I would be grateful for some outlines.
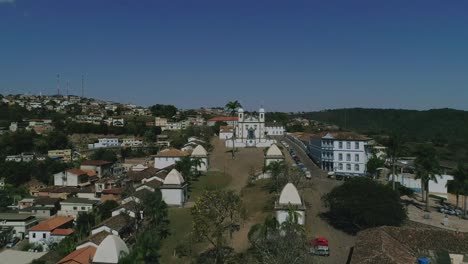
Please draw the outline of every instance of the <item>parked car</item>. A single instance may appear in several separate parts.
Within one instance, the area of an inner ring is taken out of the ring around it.
[[[310,241],[311,246],[310,249],[310,254],[314,255],[323,256],[328,256],[330,255],[329,250],[329,244],[327,239],[323,237],[318,237],[315,239]]]
[[[18,237],[15,237],[11,239],[9,243],[6,244],[7,249],[8,248],[11,248],[15,246],[20,240]]]

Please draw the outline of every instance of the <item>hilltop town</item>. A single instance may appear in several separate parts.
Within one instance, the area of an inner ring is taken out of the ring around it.
[[[221,107],[182,110],[170,105],[158,104],[146,107],[73,96],[2,95],[0,101],[0,244],[3,248],[0,257],[6,263],[241,263],[414,263],[419,259],[463,259],[468,253],[465,241],[468,224],[465,219],[466,209],[460,202],[465,190],[466,169],[440,164],[431,145],[423,145],[415,157],[404,157],[401,151],[403,143],[392,134],[385,141],[331,124],[305,118],[293,113],[270,113],[267,108],[244,109],[238,101],[232,101]]]

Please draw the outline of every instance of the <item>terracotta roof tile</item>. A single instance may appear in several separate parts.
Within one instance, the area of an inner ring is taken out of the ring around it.
[[[73,221],[75,219],[72,217],[56,217],[44,221],[30,228],[29,231],[52,231],[57,228],[68,223]]]
[[[161,151],[155,156],[158,157],[179,157],[188,156],[189,154],[190,153],[177,149],[173,148],[169,148]]]
[[[223,122],[230,121],[238,121],[238,117],[237,116],[231,117],[233,116],[217,116],[219,117],[214,117],[208,120],[210,122],[215,122],[219,121],[221,122],[225,121]]]
[[[74,251],[57,262],[56,264],[91,264],[94,256],[97,249],[96,248],[91,246],[88,246]]]
[[[74,230],[70,228],[66,229],[56,228],[58,229],[53,230],[51,233],[51,235],[62,236],[66,236],[71,234],[75,231]]]
[[[74,169],[69,169],[65,172],[75,174],[77,175],[80,175],[87,174],[86,172],[80,169],[72,168]]]
[[[81,241],[79,245],[81,245],[88,242],[91,242],[96,245],[99,246],[99,245],[107,236],[111,234],[111,233],[108,232],[104,230],[105,231],[101,231],[93,235],[91,235],[82,241]]]

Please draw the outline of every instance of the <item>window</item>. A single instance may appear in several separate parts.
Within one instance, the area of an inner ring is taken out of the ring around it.
[[[338,158],[339,161],[342,161],[343,159],[343,154],[341,153],[339,153]]]
[[[359,142],[355,142],[355,149],[359,149]]]
[[[342,149],[343,147],[343,143],[341,140],[339,143],[339,148]]]
[[[77,210],[77,207],[73,207],[73,210]]]
[[[355,162],[359,162],[359,154],[355,154]]]
[[[83,206],[82,205],[81,210],[85,210],[85,207]]]
[[[32,236],[34,238],[36,238],[36,233],[33,233]]]
[[[45,239],[46,238],[46,234],[44,233],[43,232],[42,237]]]
[[[347,149],[351,149],[351,142],[347,142]]]
[[[348,154],[346,154],[346,161],[351,161],[351,156],[348,152]]]
[[[355,164],[355,171],[359,171],[360,167],[359,169],[359,164]]]
[[[351,169],[351,164],[346,164],[346,170],[350,171]]]
[[[339,163],[339,169],[342,170],[343,170],[343,164],[341,163]]]

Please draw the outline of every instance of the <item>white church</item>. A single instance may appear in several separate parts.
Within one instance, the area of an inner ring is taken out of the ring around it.
[[[259,109],[258,115],[253,115],[245,114],[243,109],[239,108],[237,111],[237,115],[238,119],[234,127],[226,131],[225,126],[220,133],[220,139],[224,139],[226,147],[230,148],[234,147],[238,147],[242,148],[247,147],[269,147],[277,141],[269,137],[271,136],[283,136],[285,131],[284,127],[278,124],[274,123],[270,125],[265,125],[265,110],[262,108]]]

